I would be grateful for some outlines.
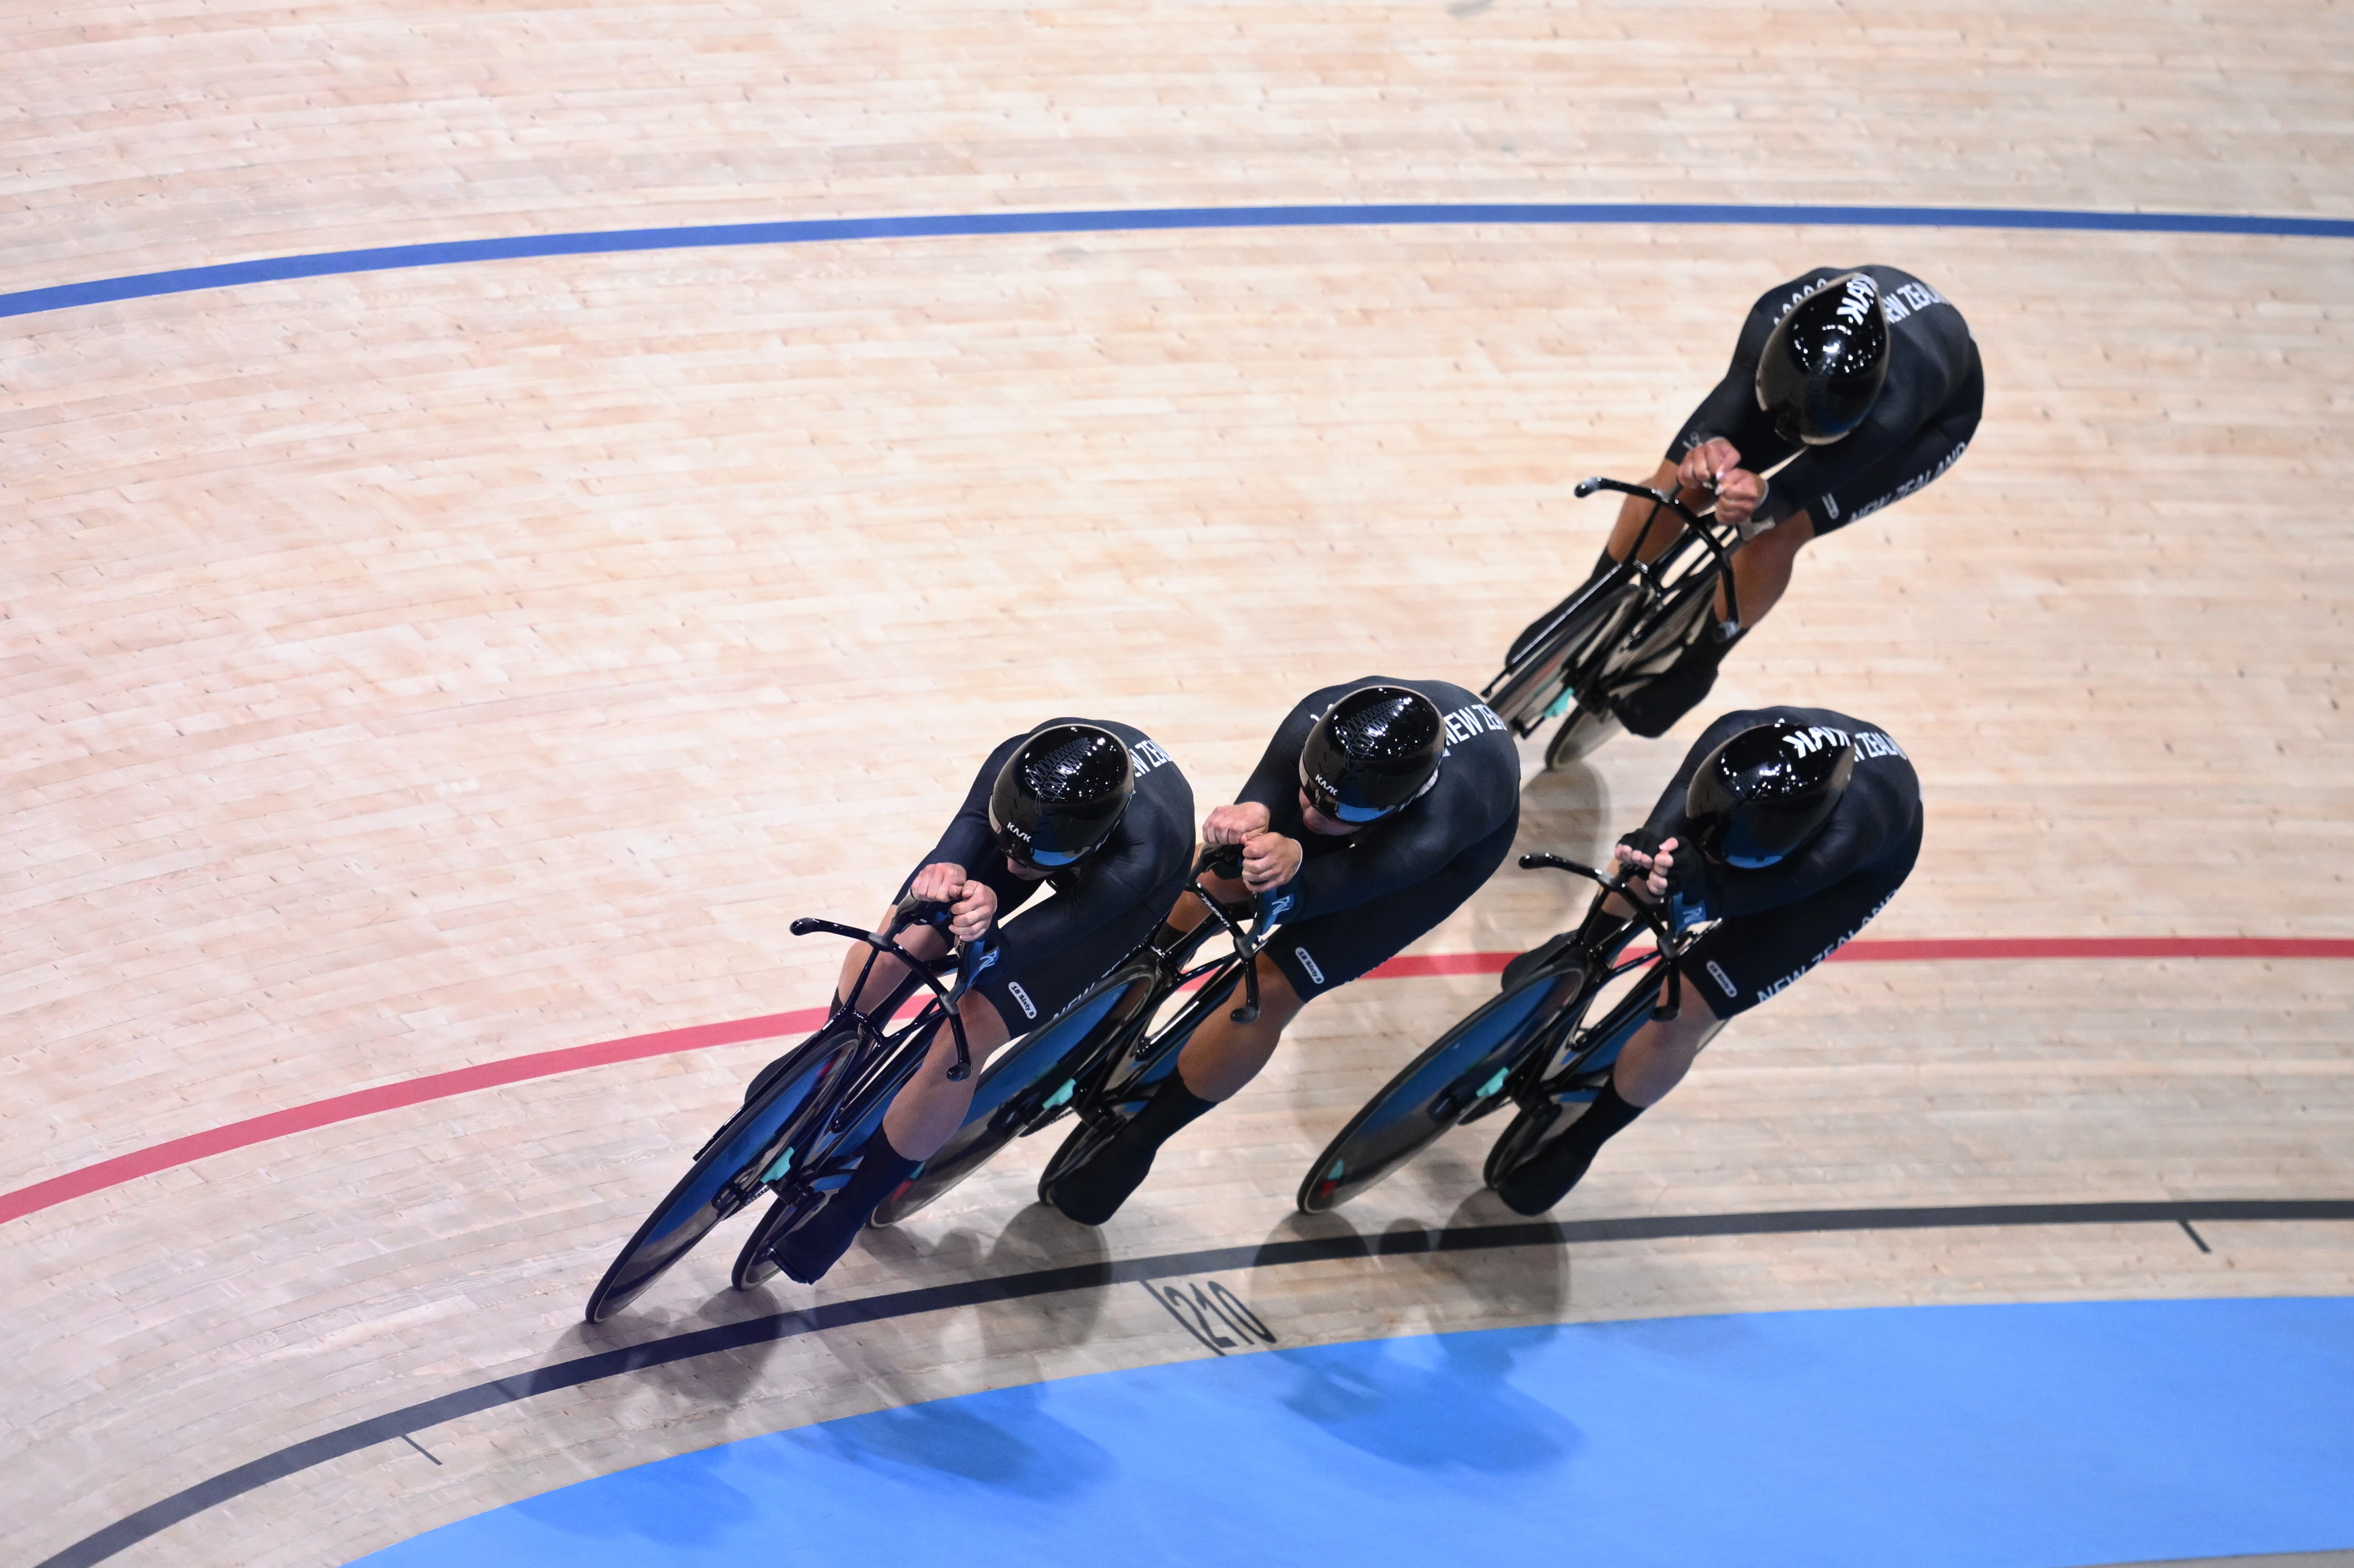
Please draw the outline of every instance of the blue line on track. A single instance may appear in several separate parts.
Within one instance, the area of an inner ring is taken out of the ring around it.
[[[2343,1549],[2354,1542],[2354,1298],[2070,1303],[1795,1312],[1469,1331],[1192,1361],[948,1399],[723,1445],[583,1482],[449,1525],[365,1558],[353,1568],[738,1568],[745,1563],[970,1568],[973,1563],[1191,1564],[1343,1563],[1375,1568],[1539,1562],[1601,1568],[2037,1568]]]
[[[1001,213],[828,219],[583,232],[385,247],[234,262],[0,293],[0,317],[243,284],[478,261],[681,249],[815,243],[868,239],[1261,228],[1500,224],[1774,225],[2049,229],[2354,238],[2354,220],[2218,214],[1785,205],[1657,204],[1372,204],[1356,205]]]

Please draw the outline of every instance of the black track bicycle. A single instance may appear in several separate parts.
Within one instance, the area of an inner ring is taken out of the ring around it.
[[[1224,906],[1202,888],[1204,872],[1239,874],[1240,850],[1222,845],[1203,852],[1187,884],[1209,916],[1182,933],[1165,922],[1118,966],[1054,1017],[1002,1051],[982,1073],[965,1122],[899,1191],[877,1207],[872,1224],[894,1224],[935,1201],[1013,1140],[1072,1116],[1078,1123],[1050,1160],[1038,1184],[1042,1200],[1052,1182],[1103,1149],[1172,1072],[1184,1042],[1242,986],[1246,998],[1232,1014],[1238,1022],[1257,1018],[1259,1002],[1256,959],[1271,930],[1259,900]],[[1221,933],[1230,938],[1230,950],[1204,962],[1193,962],[1204,941]],[[1164,1020],[1166,1003],[1196,987]]]
[[[1610,875],[1552,854],[1529,854],[1519,860],[1522,869],[1557,868],[1600,885],[1581,925],[1514,959],[1504,972],[1500,992],[1447,1030],[1363,1107],[1316,1160],[1300,1184],[1296,1202],[1301,1213],[1320,1213],[1367,1191],[1451,1128],[1476,1121],[1510,1104],[1518,1109],[1486,1159],[1484,1182],[1493,1189],[1575,1119],[1567,1107],[1591,1102],[1626,1044],[1647,1019],[1672,1019],[1682,1003],[1680,971],[1667,962],[1664,1000],[1658,968],[1698,939],[1705,926],[1673,933],[1659,906],[1625,895],[1636,913],[1616,916],[1604,907],[1610,895],[1624,895],[1631,874]],[[1630,950],[1631,939],[1647,930],[1654,944]]]
[[[1709,627],[1715,588],[1723,583],[1728,636],[1739,626],[1739,613],[1730,574],[1730,559],[1744,541],[1738,527],[1686,508],[1670,493],[1595,476],[1575,486],[1579,499],[1604,490],[1648,500],[1653,504],[1628,558],[1571,595],[1526,629],[1509,649],[1504,667],[1481,694],[1517,738],[1526,739],[1557,718],[1563,722],[1545,747],[1545,767],[1553,769],[1590,753],[1619,729],[1610,703],[1641,687],[1664,670]],[[1677,533],[1654,559],[1646,560],[1663,511]]]
[[[850,1178],[859,1149],[896,1093],[919,1065],[943,1022],[952,1032],[958,1055],[950,1075],[961,1078],[970,1071],[970,1053],[956,1005],[994,953],[994,932],[928,963],[905,951],[896,938],[912,926],[924,923],[946,934],[950,913],[946,904],[911,900],[896,908],[884,931],[875,934],[821,918],[795,919],[790,928],[796,937],[828,932],[873,948],[849,993],[860,997],[878,959],[888,952],[907,965],[908,974],[876,1005],[863,1011],[837,997],[822,1027],[754,1076],[740,1108],[699,1150],[690,1169],[617,1255],[588,1299],[585,1319],[600,1323],[625,1307],[721,1222],[771,1191],[776,1198],[737,1260],[733,1277],[739,1288],[761,1277],[767,1247]],[[933,994],[918,1013],[894,1027],[893,1019],[924,988]],[[955,984],[945,988],[939,977],[954,970]]]

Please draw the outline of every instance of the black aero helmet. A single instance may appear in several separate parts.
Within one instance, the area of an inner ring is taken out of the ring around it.
[[[1829,818],[1848,784],[1855,759],[1851,739],[1843,730],[1776,720],[1743,730],[1720,745],[1704,758],[1687,789],[1686,812],[1702,851],[1736,868],[1750,869],[1772,865],[1809,841]]]
[[[1097,848],[1117,827],[1134,792],[1135,765],[1125,745],[1116,735],[1097,726],[1076,722],[1051,724],[1029,735],[1002,769],[991,790],[989,820],[1005,854],[1034,869],[1051,871],[1068,865]]]
[[[1437,705],[1422,694],[1396,685],[1368,684],[1341,695],[1314,724],[1301,748],[1299,779],[1312,807],[1329,818],[1353,825],[1377,821],[1414,800],[1434,779],[1446,747],[1446,734]]]
[[[1772,416],[1777,435],[1811,446],[1838,441],[1862,421],[1886,380],[1890,354],[1889,329],[1877,282],[1860,270],[1830,280],[1802,298],[1776,323],[1766,343],[1754,385],[1759,408]]]

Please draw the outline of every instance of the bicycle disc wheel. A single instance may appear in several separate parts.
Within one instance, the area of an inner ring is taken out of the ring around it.
[[[1320,1213],[1359,1196],[1467,1117],[1481,1114],[1502,1090],[1504,1081],[1556,1008],[1572,996],[1584,977],[1574,971],[1538,978],[1489,1001],[1449,1029],[1362,1108],[1312,1164],[1300,1184],[1295,1202],[1302,1213]]]
[[[793,1185],[779,1192],[740,1250],[731,1271],[731,1285],[739,1291],[753,1289],[780,1272],[769,1253],[774,1244],[823,1202],[827,1194]]]
[[[721,1222],[750,1202],[769,1177],[772,1166],[790,1160],[791,1139],[805,1116],[832,1085],[836,1072],[855,1055],[860,1042],[854,1032],[823,1033],[805,1043],[765,1073],[769,1080],[764,1091],[739,1110],[704,1148],[689,1170],[622,1248],[588,1300],[585,1320],[600,1323],[626,1306]]]
[[[878,1227],[896,1224],[938,1199],[993,1157],[1005,1144],[1065,1115],[1078,1084],[1100,1061],[1105,1051],[1124,1042],[1137,1015],[1150,1001],[1159,970],[1149,958],[1120,968],[1091,988],[1053,1021],[1002,1053],[981,1075],[966,1120],[941,1149],[926,1160],[909,1182],[878,1206],[871,1223]]]

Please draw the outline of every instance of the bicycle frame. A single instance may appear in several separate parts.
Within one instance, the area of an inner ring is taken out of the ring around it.
[[[837,996],[818,1037],[849,1028],[859,1041],[850,1071],[825,1091],[815,1114],[806,1123],[834,1136],[854,1126],[900,1086],[921,1062],[943,1019],[951,1030],[957,1058],[948,1075],[959,1081],[971,1073],[970,1052],[957,1005],[997,950],[994,931],[938,960],[919,959],[898,945],[896,938],[911,925],[927,924],[946,932],[947,906],[913,900],[899,906],[881,934],[813,917],[797,918],[789,928],[794,936],[827,933],[864,944],[872,949],[845,998]],[[879,959],[886,953],[900,959],[909,973],[877,1004],[863,1010],[856,1006]],[[818,1169],[822,1154],[779,1171],[773,1159],[763,1167],[760,1185],[771,1185],[797,1173],[811,1184],[831,1173]],[[933,999],[912,1020],[892,1031],[887,1022],[918,987],[929,989]],[[937,976],[952,968],[958,971],[954,987],[944,987]]]
[[[1522,869],[1555,868],[1593,880],[1599,887],[1580,934],[1592,927],[1606,897],[1618,895],[1636,910],[1630,916],[1607,916],[1619,923],[1606,939],[1582,940],[1572,948],[1585,974],[1579,991],[1531,1037],[1529,1049],[1484,1112],[1508,1097],[1527,1109],[1575,1086],[1575,1081],[1605,1066],[1644,1021],[1670,1021],[1680,1015],[1681,1001],[1681,969],[1674,961],[1704,928],[1697,925],[1680,935],[1670,930],[1658,906],[1628,895],[1630,871],[1608,878],[1591,868],[1559,856],[1539,853],[1521,856]],[[1639,984],[1597,1022],[1586,1023],[1585,1010],[1601,991],[1620,977],[1665,963],[1666,997],[1655,1002],[1652,988]],[[1639,927],[1648,928],[1656,945],[1624,959],[1617,956]],[[1582,1033],[1586,1044],[1557,1069],[1546,1070],[1555,1053]]]
[[[1561,704],[1554,699],[1534,704],[1528,699],[1551,690],[1555,680],[1583,705],[1602,713],[1607,694],[1596,690],[1596,678],[1618,651],[1640,646],[1658,635],[1659,617],[1687,591],[1722,587],[1727,602],[1723,634],[1730,638],[1739,628],[1739,609],[1730,562],[1744,542],[1737,527],[1715,521],[1712,509],[1697,514],[1667,493],[1595,475],[1579,482],[1573,493],[1581,499],[1605,490],[1650,501],[1652,504],[1633,547],[1611,570],[1563,602],[1545,621],[1516,641],[1503,669],[1481,693],[1523,739],[1552,717]],[[1588,610],[1631,586],[1639,585],[1639,597],[1590,638],[1582,652],[1568,637]],[[1681,524],[1656,558],[1645,559],[1664,508]],[[1694,550],[1706,552],[1705,581],[1694,582],[1681,568]]]
[[[1120,1100],[1118,1090],[1139,1075],[1122,1068],[1150,1062],[1171,1044],[1189,1038],[1214,1009],[1227,1002],[1237,978],[1246,986],[1246,1001],[1229,1013],[1235,1022],[1252,1022],[1258,1015],[1260,1007],[1256,961],[1274,928],[1265,920],[1263,901],[1256,901],[1251,931],[1246,932],[1225,906],[1200,885],[1202,874],[1214,868],[1228,875],[1239,872],[1240,851],[1234,846],[1220,846],[1204,851],[1186,886],[1209,911],[1206,918],[1161,948],[1150,948],[1161,971],[1154,993],[1071,1097],[1076,1114],[1088,1120],[1101,1120]],[[1234,943],[1232,952],[1187,969],[1183,959],[1217,930],[1223,930]],[[1165,999],[1200,982],[1197,996],[1157,1031],[1150,1024]]]

